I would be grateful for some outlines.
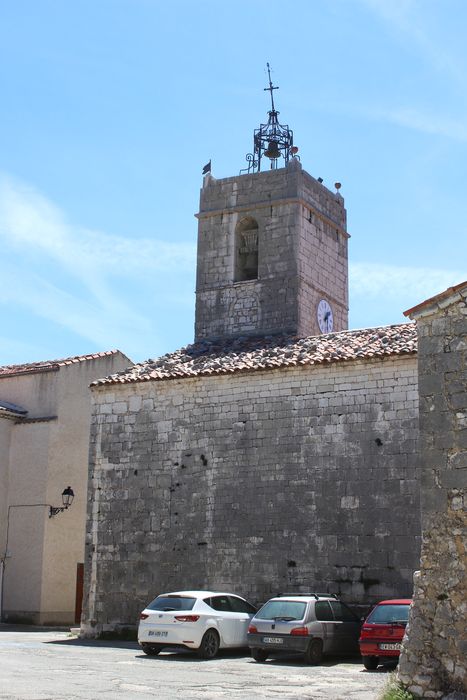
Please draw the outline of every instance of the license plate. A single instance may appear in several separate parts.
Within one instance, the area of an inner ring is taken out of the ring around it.
[[[401,650],[401,644],[397,643],[382,643],[378,645],[381,650]]]
[[[167,631],[154,631],[150,630],[149,632],[148,630],[148,636],[165,637],[167,637],[168,633]]]
[[[263,637],[262,640],[264,643],[275,644],[283,644],[283,640],[282,638],[274,637]]]

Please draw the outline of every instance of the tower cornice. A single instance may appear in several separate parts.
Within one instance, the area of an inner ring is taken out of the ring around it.
[[[255,202],[255,209],[269,208],[273,206],[281,206],[291,204],[297,204],[302,206],[307,210],[315,215],[325,223],[334,227],[338,230],[341,235],[347,239],[351,236],[340,224],[330,217],[324,214],[319,210],[311,205],[304,199],[300,197],[289,197],[285,198],[271,199]],[[251,205],[241,205],[218,209],[204,210],[199,212],[194,215],[197,219],[205,219],[222,215],[251,211]]]

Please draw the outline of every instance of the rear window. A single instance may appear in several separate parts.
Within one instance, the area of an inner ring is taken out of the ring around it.
[[[169,611],[190,610],[193,608],[196,598],[179,596],[159,596],[150,603],[147,608],[152,610]]]
[[[379,605],[374,608],[367,619],[367,623],[380,624],[387,624],[400,622],[405,624],[408,620],[409,608],[410,606],[406,604],[388,604],[386,605]]]
[[[304,618],[306,607],[306,602],[279,600],[275,600],[266,603],[255,616],[257,619],[270,619],[299,620]]]
[[[355,622],[359,620],[348,607],[344,604],[339,601],[331,601],[330,604],[333,611],[335,620],[343,622]]]

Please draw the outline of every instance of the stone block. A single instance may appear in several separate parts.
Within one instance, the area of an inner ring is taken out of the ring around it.
[[[142,403],[142,397],[139,395],[129,396],[128,405],[129,411],[139,411],[141,407]]]
[[[443,471],[440,478],[441,484],[444,488],[449,489],[467,489],[467,468],[459,468],[459,469],[447,471]]]
[[[434,482],[430,490],[424,489],[421,494],[421,498],[422,518],[429,514],[437,512],[443,512],[446,510],[447,502],[447,493],[445,489],[435,487]]]
[[[432,375],[419,376],[419,393],[421,397],[432,394],[440,394],[442,389],[442,383],[440,377],[432,374]]]

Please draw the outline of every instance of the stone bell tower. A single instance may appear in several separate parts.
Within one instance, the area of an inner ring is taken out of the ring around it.
[[[348,329],[348,266],[346,216],[343,199],[338,190],[334,193],[302,169],[293,140],[293,132],[285,125],[279,124],[273,98],[273,86],[269,76],[269,88],[272,106],[267,124],[262,124],[254,133],[254,151],[247,156],[248,166],[240,175],[217,180],[210,173],[205,175],[201,192],[198,230],[195,341],[249,335],[288,333],[305,336]],[[260,170],[264,163],[269,163],[269,170]]]

